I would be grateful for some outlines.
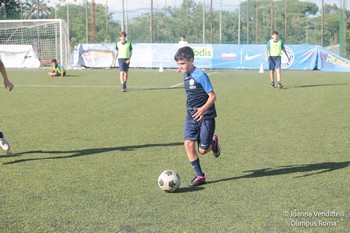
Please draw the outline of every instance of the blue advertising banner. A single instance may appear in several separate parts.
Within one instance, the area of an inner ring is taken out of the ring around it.
[[[194,51],[195,57],[195,64],[197,67],[211,69],[231,69],[254,70],[259,70],[261,66],[266,70],[268,69],[268,63],[265,59],[265,44],[236,45],[232,44],[190,44]],[[336,72],[350,72],[350,61],[335,54],[320,46],[314,45],[284,45],[289,58],[288,60],[286,54],[282,53],[282,69],[289,70],[318,70]],[[156,44],[137,43],[132,45],[133,49],[130,67],[153,68],[163,67],[166,68],[177,68],[177,64],[174,60],[174,55],[178,49],[177,44]],[[72,67],[80,66],[89,67],[111,67],[115,54],[115,44],[80,44],[74,48],[70,63]]]

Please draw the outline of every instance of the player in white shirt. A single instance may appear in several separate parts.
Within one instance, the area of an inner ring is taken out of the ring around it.
[[[178,43],[178,48],[182,48],[183,47],[188,46],[188,42],[185,40],[185,36],[184,35],[180,35],[180,41]]]

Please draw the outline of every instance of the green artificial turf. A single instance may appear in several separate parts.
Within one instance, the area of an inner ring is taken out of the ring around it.
[[[0,232],[348,232],[350,221],[349,177],[350,173],[350,78],[348,73],[284,71],[282,75],[284,89],[271,89],[267,71],[263,75],[255,71],[208,71],[217,96],[216,108],[218,113],[216,133],[219,137],[222,151],[220,158],[214,158],[211,153],[200,157],[202,168],[207,177],[208,184],[190,189],[188,185],[194,174],[183,147],[183,128],[186,96],[182,86],[182,75],[171,69],[161,73],[157,70],[131,69],[129,75],[128,92],[121,94],[118,70],[70,70],[67,77],[60,79],[48,77],[45,70],[9,70],[8,73],[16,88],[10,93],[0,89],[1,102],[0,127],[11,144],[10,152],[0,151]],[[167,168],[178,171],[182,184],[176,193],[166,193],[160,190],[157,183],[158,175]]]

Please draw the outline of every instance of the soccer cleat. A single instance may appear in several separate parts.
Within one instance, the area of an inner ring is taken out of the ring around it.
[[[215,135],[213,137],[214,144],[212,145],[212,149],[214,157],[216,157],[216,158],[220,156],[221,151],[218,141],[218,137],[219,136]]]
[[[198,186],[202,185],[206,183],[206,179],[204,173],[203,176],[196,176],[191,182],[189,186],[192,187]]]
[[[283,85],[282,84],[278,84],[278,89],[282,89],[283,87]]]
[[[10,146],[6,139],[3,137],[1,138],[0,139],[0,146],[3,150],[7,151],[10,150]]]
[[[125,83],[122,84],[122,88],[121,92],[126,92],[127,88]]]
[[[271,87],[274,88],[275,88],[275,87],[274,83],[271,83]]]

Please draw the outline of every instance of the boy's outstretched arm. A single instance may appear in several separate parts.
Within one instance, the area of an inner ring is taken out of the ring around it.
[[[287,56],[288,62],[290,60],[290,56],[289,58],[287,51],[286,52],[285,48],[282,49],[286,56]]]
[[[113,64],[113,68],[114,66],[115,68],[116,64],[118,57],[118,51],[117,49],[115,56]]]
[[[14,87],[14,86],[9,80],[7,74],[6,69],[2,61],[0,59],[0,71],[3,77],[4,83],[5,88],[9,90],[10,92]]]
[[[61,71],[60,74],[61,72],[61,77],[65,76],[64,75],[64,73],[65,71],[63,67],[59,70]]]

